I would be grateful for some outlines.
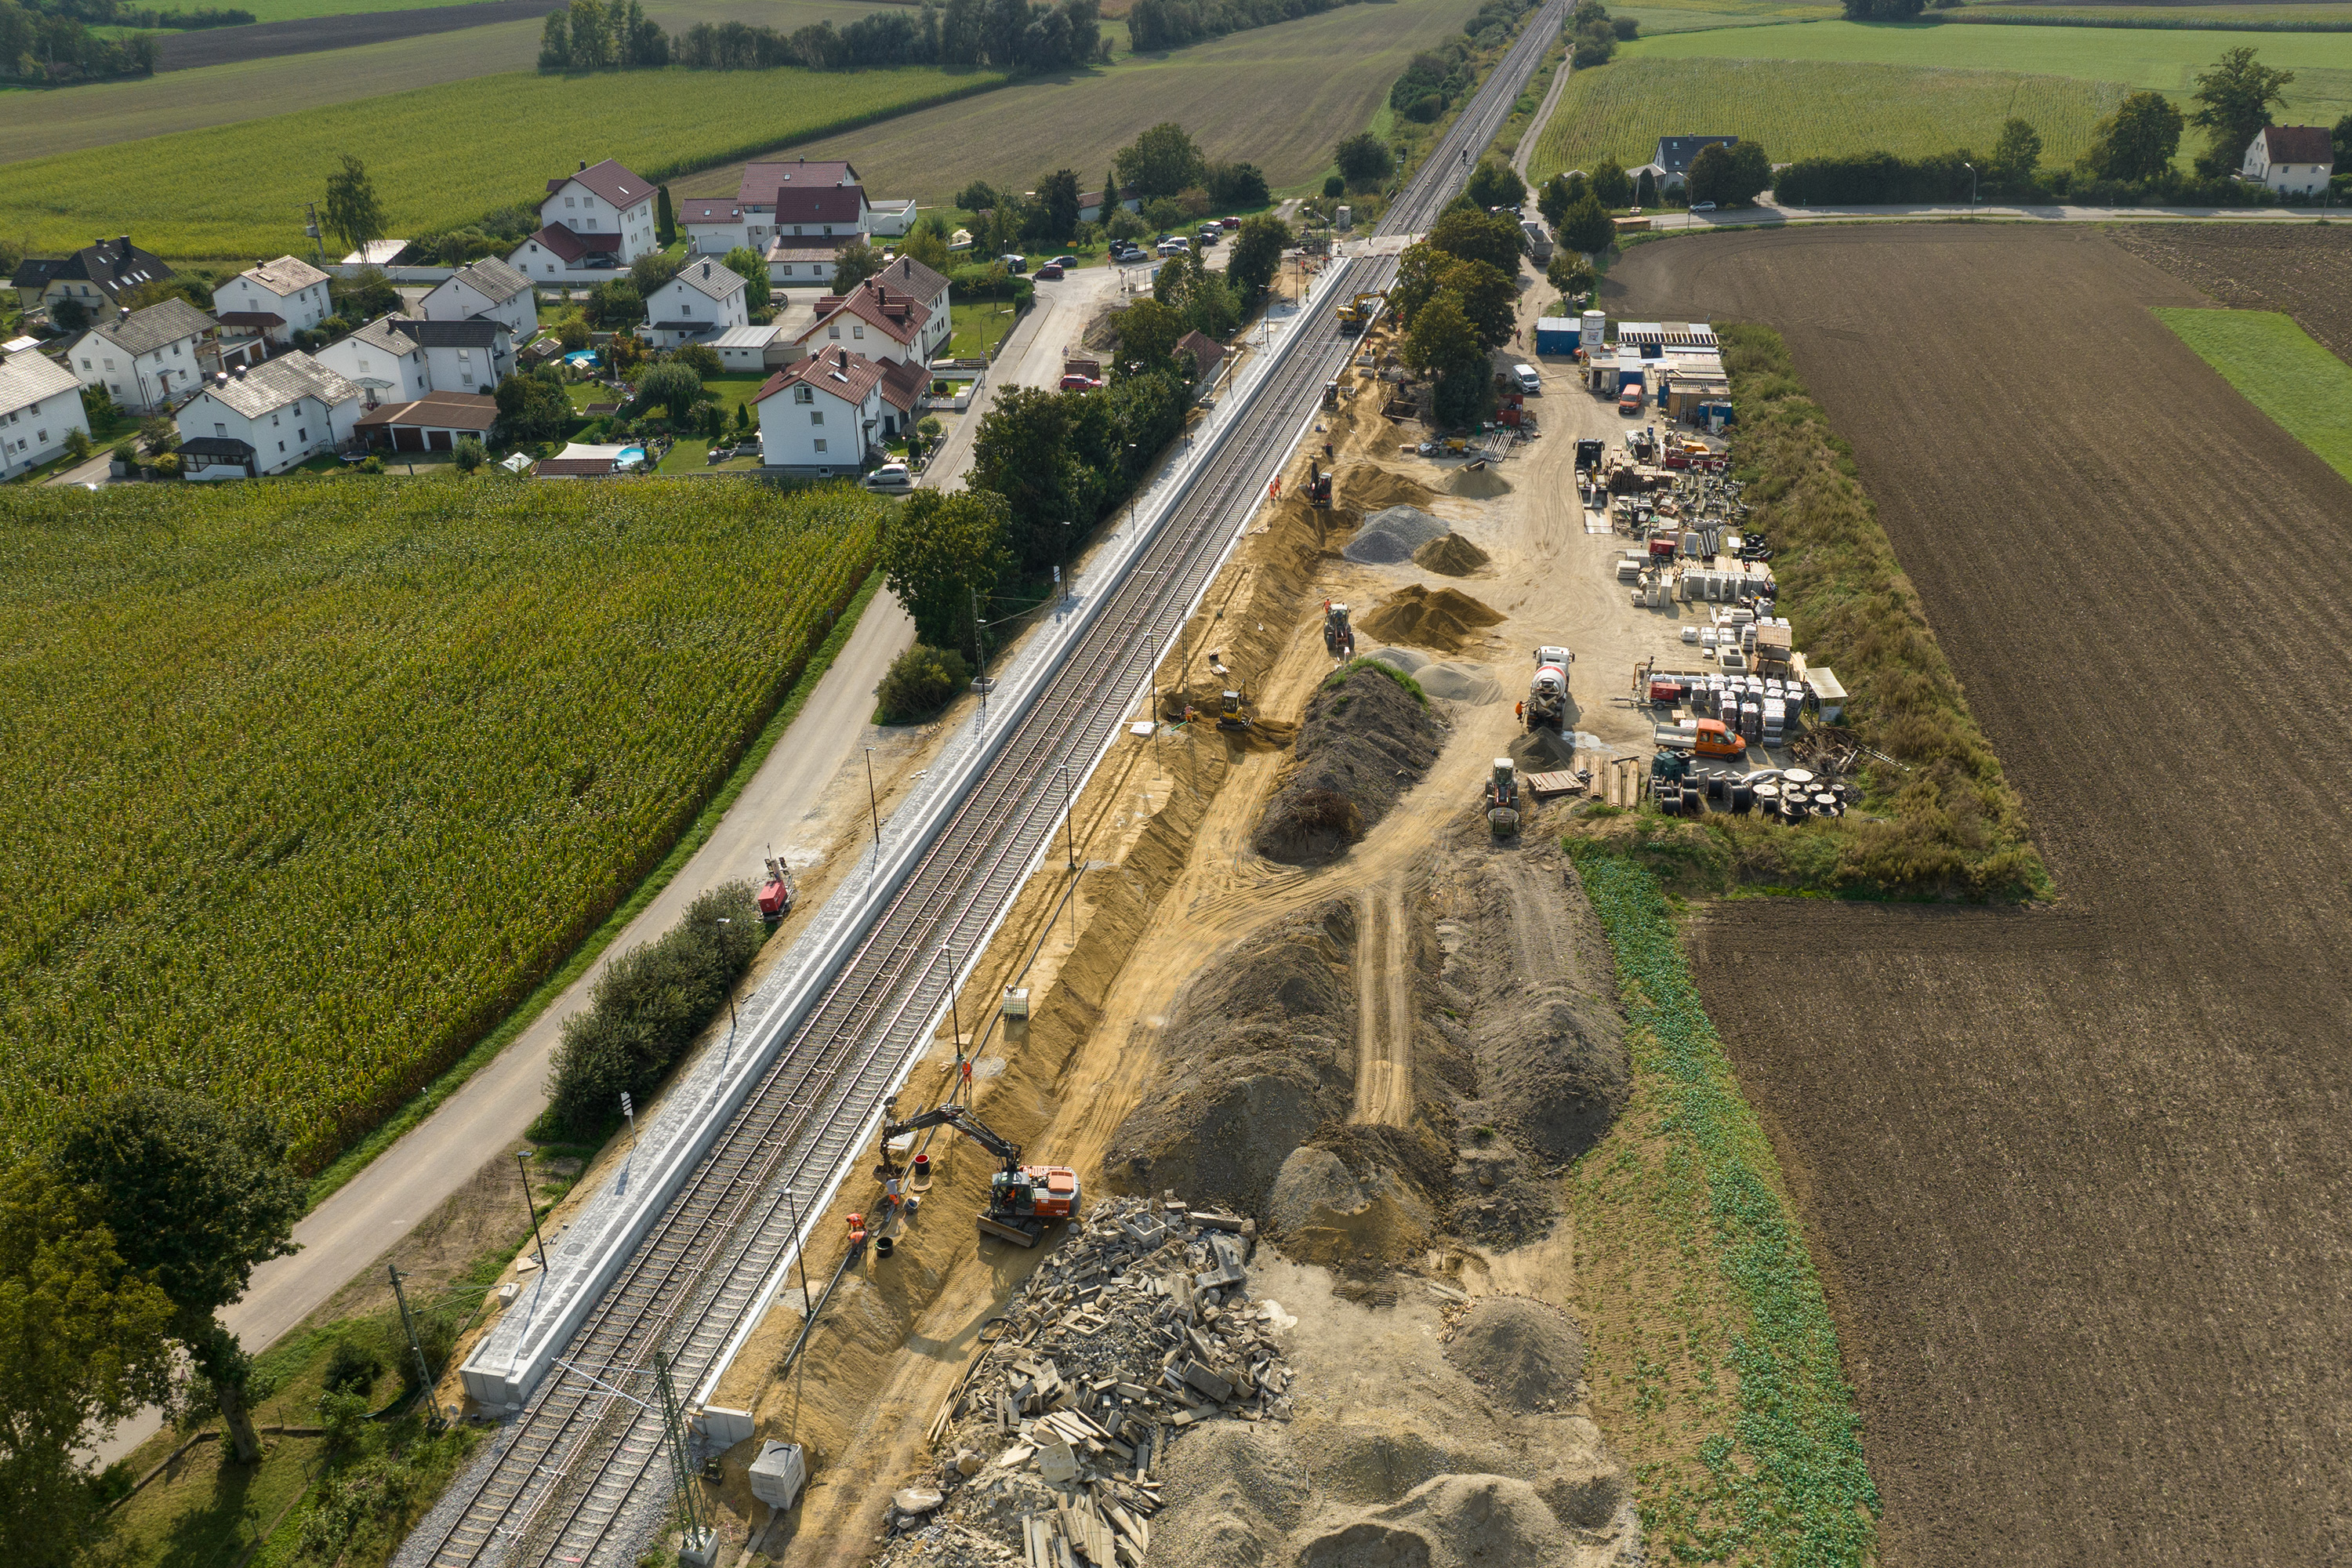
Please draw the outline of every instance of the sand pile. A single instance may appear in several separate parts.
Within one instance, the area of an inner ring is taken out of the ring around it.
[[[1363,632],[1387,644],[1409,643],[1449,653],[1458,651],[1484,628],[1499,623],[1504,617],[1476,599],[1449,587],[1433,592],[1419,584],[1408,584],[1388,598],[1377,610],[1358,623]]]
[[[1479,1299],[1463,1321],[1444,1352],[1448,1362],[1511,1408],[1528,1413],[1549,1409],[1571,1399],[1583,1371],[1584,1353],[1580,1334],[1571,1320],[1555,1307],[1525,1297],[1500,1296]]]
[[[1485,666],[1431,660],[1416,678],[1429,696],[1470,706],[1482,706],[1502,700],[1504,689]]]
[[[1361,660],[1325,682],[1309,700],[1296,745],[1296,765],[1269,803],[1251,842],[1253,849],[1270,859],[1290,864],[1313,864],[1338,857],[1379,822],[1398,798],[1428,771],[1443,746],[1443,727],[1423,700],[1405,689],[1382,668]]]
[[[1360,461],[1344,468],[1335,485],[1335,502],[1360,512],[1370,513],[1384,508],[1416,507],[1433,499],[1431,492],[1420,483],[1369,462]]]
[[[1447,485],[1448,491],[1454,495],[1480,499],[1489,499],[1510,493],[1514,487],[1490,466],[1486,467],[1465,467],[1452,474]]]
[[[1396,564],[1410,561],[1420,548],[1451,531],[1449,524],[1415,506],[1408,504],[1391,504],[1367,516],[1361,527],[1340,552],[1349,560],[1365,564]]]
[[[1488,565],[1491,560],[1488,554],[1460,534],[1449,532],[1420,547],[1411,556],[1413,563],[1432,572],[1449,576],[1468,576]]]

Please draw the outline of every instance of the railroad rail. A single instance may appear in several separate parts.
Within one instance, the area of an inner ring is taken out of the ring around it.
[[[1336,266],[1253,378],[1229,398],[1213,434],[1128,543],[1122,568],[998,706],[961,798],[943,802],[932,831],[874,868],[877,892],[840,923],[842,955],[825,965],[805,1005],[775,1016],[772,1056],[600,1294],[520,1412],[400,1552],[400,1563],[457,1568],[628,1562],[669,1519],[667,1467],[656,1465],[664,1430],[645,1374],[656,1348],[667,1352],[682,1385],[712,1379],[770,1298],[802,1238],[801,1224],[848,1174],[888,1095],[921,1054],[958,984],[1048,848],[1068,799],[1112,745],[1139,690],[1186,621],[1319,404],[1320,386],[1353,346],[1338,330],[1332,306],[1353,290],[1385,286],[1394,260],[1365,258]],[[1500,125],[1558,30],[1568,0],[1549,0],[1374,232],[1415,233],[1433,220]]]

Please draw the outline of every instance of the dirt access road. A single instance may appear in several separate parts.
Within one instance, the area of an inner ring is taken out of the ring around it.
[[[1758,233],[1638,247],[1612,270],[1604,291],[1612,313],[1769,321],[1846,439],[1983,725],[2024,798],[2063,900],[2057,909],[2006,913],[1759,900],[1723,905],[1696,928],[1695,949],[1708,1005],[1778,1144],[1838,1314],[1893,1564],[2318,1564],[2352,1553],[2352,1483],[2342,1459],[2352,1413],[2352,1166],[2343,1133],[2352,1098],[2343,954],[2352,943],[2352,821],[2340,804],[2352,736],[2331,697],[2352,632],[2352,564],[2334,545],[2352,508],[2352,487],[2247,404],[2144,308],[2208,301],[2092,230],[1937,226]]]

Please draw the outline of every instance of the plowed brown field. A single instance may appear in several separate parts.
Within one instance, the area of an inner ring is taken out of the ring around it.
[[[1697,927],[1694,954],[1710,1008],[1780,1148],[1838,1313],[1884,1507],[1889,1564],[2317,1564],[2352,1558],[2352,817],[2341,799],[2352,756],[2340,650],[2352,645],[2352,487],[2241,398],[2143,308],[2210,301],[2090,231],[1920,226],[1730,236],[1642,247],[1610,275],[1611,313],[1769,321],[1845,437],[1979,717],[2025,799],[2064,902],[2055,910],[2010,913],[1756,900],[1724,907]]]

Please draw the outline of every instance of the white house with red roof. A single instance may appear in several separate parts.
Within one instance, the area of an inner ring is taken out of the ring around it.
[[[583,161],[573,176],[551,178],[540,213],[542,226],[507,257],[508,264],[528,278],[538,279],[584,270],[627,268],[639,256],[658,248],[657,187],[610,158],[593,166]]]
[[[799,159],[788,161],[761,161],[745,164],[735,200],[743,226],[741,243],[764,253],[778,233],[777,203],[780,193],[830,187],[857,187],[863,209],[862,184],[854,167],[845,161],[814,161]],[[721,249],[732,248],[732,242]]]
[[[688,253],[721,256],[748,243],[741,206],[734,198],[720,195],[674,199],[674,216],[681,232],[687,237]]]
[[[2326,127],[2265,127],[2249,146],[2240,174],[2246,182],[2263,184],[2283,195],[2317,195],[2328,189],[2333,171],[2334,150],[2331,132]]]
[[[950,324],[946,310],[934,309],[908,289],[897,288],[879,277],[867,279],[845,296],[828,296],[817,301],[817,320],[794,341],[809,353],[837,346],[870,358],[927,366],[949,338]]]
[[[879,362],[841,347],[830,345],[769,378],[751,401],[759,414],[764,467],[857,472],[878,450],[883,439],[909,429],[929,373],[921,366],[902,362]]]

